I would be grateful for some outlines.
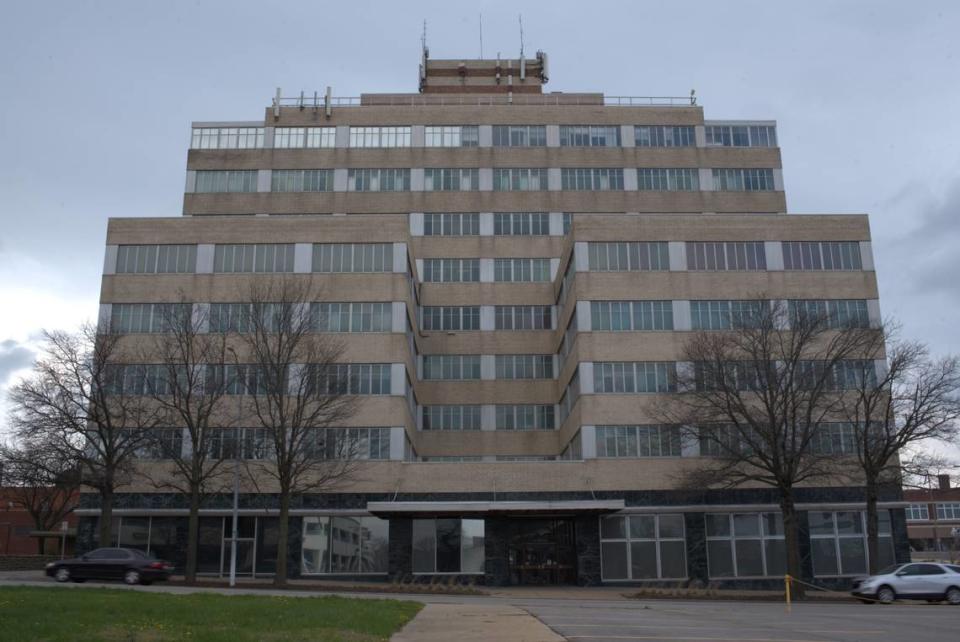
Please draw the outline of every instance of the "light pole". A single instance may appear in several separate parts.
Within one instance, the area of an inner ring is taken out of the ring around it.
[[[240,464],[239,459],[235,459],[234,472],[234,484],[233,501],[230,562],[229,587],[234,587],[236,580],[236,564],[238,528],[239,492],[239,479],[240,481],[239,468]]]

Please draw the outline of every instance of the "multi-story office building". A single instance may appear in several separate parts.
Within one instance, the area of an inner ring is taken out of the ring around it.
[[[952,487],[950,476],[946,474],[937,475],[937,488],[916,488],[904,490],[904,500],[911,503],[906,507],[906,517],[911,548],[924,558],[956,560],[960,553],[960,488]]]
[[[715,581],[750,586],[773,582],[784,573],[782,524],[775,492],[768,488],[680,490],[678,476],[709,456],[650,411],[658,397],[668,394],[685,339],[695,330],[724,330],[760,291],[774,299],[809,301],[866,325],[879,322],[878,294],[866,215],[788,215],[774,121],[710,121],[692,99],[613,99],[597,93],[544,93],[547,60],[423,60],[419,94],[365,94],[358,99],[276,98],[259,121],[193,123],[182,218],[114,218],[109,222],[101,302],[102,323],[115,331],[148,332],[156,327],[141,320],[154,304],[177,302],[184,293],[198,311],[236,302],[238,288],[279,274],[321,285],[331,322],[317,332],[338,332],[346,347],[344,357],[366,382],[361,409],[348,424],[365,446],[362,478],[333,492],[295,498],[290,573],[301,576],[466,576],[490,584]],[[804,575],[834,584],[867,568],[861,489],[838,483],[800,489]],[[118,497],[117,541],[182,561],[186,527],[184,499],[136,481]],[[241,573],[270,573],[276,541],[275,497],[266,492],[241,496]],[[210,497],[202,510],[200,571],[217,574],[228,568],[230,495]],[[881,505],[882,562],[906,556],[906,527],[899,491],[887,489]],[[80,536],[90,542],[98,514],[95,496],[87,496]]]

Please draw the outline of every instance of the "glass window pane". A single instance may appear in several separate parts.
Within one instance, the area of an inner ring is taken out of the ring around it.
[[[833,535],[833,513],[829,512],[815,511],[810,511],[808,514],[810,530],[810,535]]]
[[[301,569],[304,574],[329,572],[329,542],[330,526],[328,517],[303,517],[303,541]]]
[[[688,576],[685,557],[685,542],[679,541],[660,542],[660,554],[661,578],[685,578]]]
[[[738,540],[736,542],[736,550],[737,572],[737,576],[763,576],[761,540]]]
[[[602,575],[605,580],[627,579],[627,563],[626,542],[601,542],[602,571]]]
[[[637,579],[658,578],[657,568],[656,549],[657,544],[653,541],[631,542],[631,570],[633,579]]]
[[[729,518],[727,514],[705,514],[706,530],[708,536],[730,536],[730,531]]]
[[[656,539],[655,516],[651,515],[644,516],[632,516],[629,518],[630,530],[630,539]]]
[[[731,553],[731,544],[729,540],[707,541],[708,563],[709,578],[733,577],[733,569]]]
[[[387,573],[388,566],[389,521],[375,517],[361,517],[360,522],[362,527],[361,534],[361,550],[360,573]]]
[[[767,569],[767,575],[774,576],[786,575],[786,549],[784,539],[770,539],[765,541],[765,549]]]
[[[414,573],[433,573],[436,569],[435,564],[436,546],[435,542],[436,530],[435,520],[431,519],[423,520],[415,519],[413,523],[413,540],[412,569]]]
[[[437,572],[460,572],[460,519],[436,519],[436,560]]]
[[[866,561],[865,542],[863,538],[859,537],[854,537],[850,538],[840,538],[839,540],[841,573],[845,575],[858,574],[862,574],[866,573]]]
[[[681,538],[684,536],[683,515],[661,515],[659,519],[659,538]]]
[[[601,539],[622,539],[626,537],[625,522],[625,517],[621,516],[608,516],[601,519]]]
[[[484,520],[463,519],[461,532],[462,544],[462,573],[482,573],[485,569],[485,525]]]
[[[814,571],[814,576],[832,576],[838,574],[835,544],[836,540],[833,538],[826,538],[820,539],[811,539],[811,549]]]

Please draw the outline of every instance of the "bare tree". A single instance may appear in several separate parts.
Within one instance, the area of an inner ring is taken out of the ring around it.
[[[143,445],[158,417],[142,393],[150,384],[149,373],[139,366],[124,365],[117,335],[98,334],[96,326],[86,325],[78,332],[44,332],[45,346],[30,375],[15,385],[9,394],[12,409],[11,418],[16,438],[25,442],[40,440],[52,447],[64,459],[79,462],[82,484],[97,490],[101,503],[99,546],[110,546],[114,498],[117,488],[130,481],[137,449]]]
[[[931,358],[926,346],[917,342],[890,341],[885,370],[875,381],[863,376],[855,378],[856,385],[842,399],[842,415],[853,435],[852,448],[865,486],[869,572],[876,573],[878,564],[878,516],[877,505],[881,486],[886,483],[900,484],[904,476],[923,471],[938,463],[922,452],[901,459],[900,453],[928,440],[948,440],[956,436],[960,417],[960,361],[955,357]],[[883,335],[877,335],[876,341],[883,342]]]
[[[731,487],[747,484],[761,484],[777,489],[784,527],[787,572],[795,577],[801,574],[798,541],[798,515],[795,498],[797,486],[835,472],[837,458],[816,448],[820,425],[833,419],[839,408],[840,393],[862,370],[853,366],[877,357],[870,351],[883,348],[872,338],[877,330],[836,326],[827,315],[807,314],[780,301],[768,301],[760,294],[753,309],[732,318],[728,331],[698,332],[685,345],[682,358],[689,366],[678,368],[677,386],[680,393],[665,403],[664,417],[685,427],[685,438],[699,441],[703,463],[684,476],[683,482],[693,487]]]
[[[76,506],[80,480],[79,469],[76,460],[64,458],[61,452],[41,439],[34,439],[26,442],[0,448],[0,460],[4,473],[4,482],[8,485],[12,501],[27,511],[38,531],[55,531]],[[38,538],[38,553],[44,554],[44,539]]]
[[[270,456],[249,463],[254,481],[263,476],[275,482],[279,497],[279,522],[275,585],[285,585],[287,572],[287,547],[291,498],[295,494],[327,491],[349,481],[356,471],[356,444],[341,439],[330,442],[325,440],[326,428],[340,426],[355,413],[357,405],[346,364],[340,364],[344,351],[342,344],[330,335],[318,333],[309,303],[319,298],[310,286],[291,277],[250,287],[249,291],[250,321],[248,332],[243,335],[243,355],[237,357],[235,378],[245,385],[253,416],[265,433]]]
[[[229,380],[207,374],[222,371],[227,362],[228,348],[226,334],[209,327],[209,313],[201,308],[194,315],[191,305],[181,299],[181,303],[166,305],[161,311],[162,332],[142,352],[142,361],[159,364],[161,384],[152,389],[150,395],[159,412],[164,428],[156,429],[148,445],[155,457],[165,463],[155,467],[155,475],[150,475],[156,487],[171,489],[184,495],[188,499],[189,509],[185,576],[188,583],[196,579],[200,506],[207,495],[225,490],[223,464],[225,460],[213,452],[212,445],[230,421],[230,415],[225,407]]]

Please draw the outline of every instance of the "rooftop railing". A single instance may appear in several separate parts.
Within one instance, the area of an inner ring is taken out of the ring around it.
[[[601,94],[509,94],[486,95],[456,94],[374,94],[357,97],[327,97],[316,92],[311,95],[302,94],[292,97],[273,97],[272,107],[298,107],[302,109],[325,109],[329,103],[330,108],[365,106],[487,106],[511,104],[516,105],[557,106],[585,106],[590,105],[638,107],[687,107],[696,105],[696,97],[692,92],[690,96],[605,96]]]

